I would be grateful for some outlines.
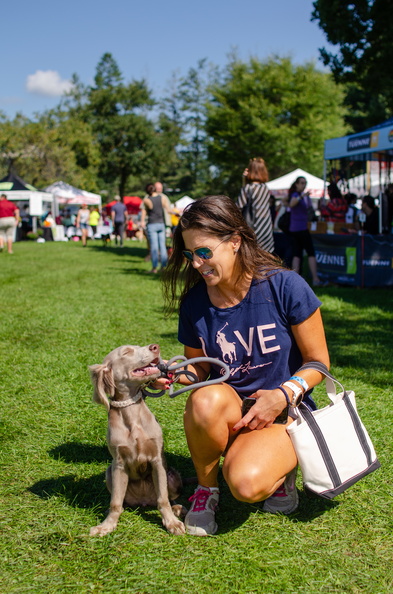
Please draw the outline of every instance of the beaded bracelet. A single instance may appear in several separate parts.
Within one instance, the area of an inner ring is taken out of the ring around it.
[[[286,391],[282,386],[278,386],[277,389],[281,390],[285,396],[286,400],[288,406],[290,406],[290,401],[288,395]]]

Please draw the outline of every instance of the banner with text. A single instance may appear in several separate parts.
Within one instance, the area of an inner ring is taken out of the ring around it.
[[[352,235],[324,235],[314,234],[313,238],[319,275],[321,279],[334,283],[363,287],[386,286],[393,286],[393,236],[374,236],[368,235],[364,236]]]

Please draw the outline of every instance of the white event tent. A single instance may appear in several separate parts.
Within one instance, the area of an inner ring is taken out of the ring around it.
[[[324,180],[313,175],[300,168],[298,168],[280,177],[268,182],[266,184],[271,194],[278,198],[282,198],[287,197],[289,188],[296,179],[298,177],[303,177],[306,179],[307,183],[306,191],[310,191],[310,197],[316,199],[323,197],[325,189],[325,184]]]
[[[194,200],[188,196],[185,196],[175,202],[175,205],[179,210],[181,212],[190,204],[194,202]]]
[[[5,194],[10,201],[17,202],[19,209],[22,205],[27,204],[29,208],[29,212],[32,217],[39,217],[52,208],[53,197],[50,192],[40,191],[25,181],[14,173],[10,172],[8,175],[0,180],[0,193]]]
[[[79,205],[84,204],[101,206],[101,196],[98,194],[92,193],[75,187],[62,181],[58,181],[46,187],[45,191],[51,193],[54,197],[57,204],[74,205]]]

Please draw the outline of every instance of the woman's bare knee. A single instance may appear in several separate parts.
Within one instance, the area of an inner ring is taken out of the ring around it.
[[[226,468],[224,462],[223,472],[224,476],[233,496],[238,500],[244,502],[253,503],[264,500],[272,494],[276,488],[273,479],[262,472],[260,467],[249,467],[245,469],[241,469],[231,470]]]
[[[228,386],[218,384],[211,386],[201,388],[194,391],[187,400],[185,411],[185,418],[190,417],[198,420],[198,424],[210,423],[212,419],[219,419],[224,420],[231,408],[228,399]],[[240,415],[240,399],[234,395],[234,402]]]

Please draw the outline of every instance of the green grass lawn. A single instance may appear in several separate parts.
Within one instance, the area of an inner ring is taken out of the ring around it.
[[[0,254],[1,323],[0,328],[1,445],[0,520],[0,593],[186,593],[370,593],[393,593],[392,465],[393,291],[388,289],[353,289],[341,287],[318,288],[332,362],[332,371],[347,387],[355,390],[359,412],[373,440],[382,467],[331,502],[305,496],[299,475],[300,509],[290,517],[263,514],[259,506],[236,502],[222,481],[218,534],[212,538],[178,537],[165,533],[157,510],[149,508],[124,511],[117,530],[104,538],[89,538],[89,528],[103,519],[110,499],[103,480],[109,457],[105,442],[106,410],[92,403],[88,365],[100,362],[110,350],[123,344],[159,343],[164,359],[183,353],[176,339],[177,320],[163,315],[160,279],[143,273],[150,268],[144,244],[128,241],[125,248],[102,248],[98,240],[84,249],[78,243],[17,243],[13,255]],[[186,477],[194,475],[182,427],[182,415],[186,394],[172,400],[165,396],[147,401],[163,428],[168,461]],[[314,391],[320,406],[327,402],[321,385]],[[188,485],[179,501],[185,505],[194,488]]]

